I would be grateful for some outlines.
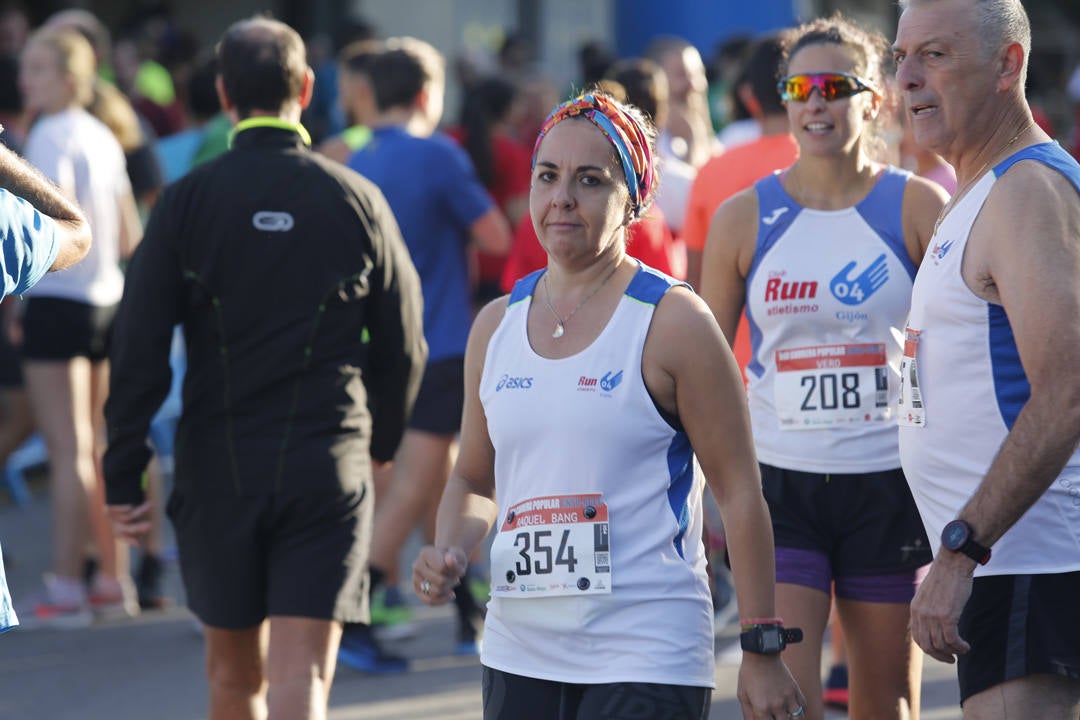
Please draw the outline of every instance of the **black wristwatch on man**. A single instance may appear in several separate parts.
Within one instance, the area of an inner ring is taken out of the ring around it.
[[[743,621],[740,636],[740,643],[743,651],[759,654],[772,655],[780,653],[787,645],[801,642],[804,634],[800,628],[785,628],[778,618],[771,618],[766,622]]]
[[[979,543],[974,540],[974,530],[969,523],[961,519],[955,519],[944,526],[941,535],[942,547],[947,550],[964,554],[979,564],[984,566],[991,559],[991,549]]]

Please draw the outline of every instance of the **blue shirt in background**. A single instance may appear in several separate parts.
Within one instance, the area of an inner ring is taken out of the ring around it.
[[[429,349],[429,363],[464,356],[472,317],[467,252],[470,226],[493,207],[494,203],[480,181],[467,154],[449,138],[439,133],[427,138],[413,136],[400,126],[376,128],[369,143],[350,157],[348,165],[375,183],[389,202],[420,278],[424,301],[424,333]]]
[[[171,184],[183,176],[191,169],[195,155],[204,142],[206,134],[204,128],[191,128],[157,140],[154,145],[161,168],[165,184]]]

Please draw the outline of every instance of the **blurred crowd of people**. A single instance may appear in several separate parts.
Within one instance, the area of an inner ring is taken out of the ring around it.
[[[104,513],[101,457],[105,442],[103,407],[108,394],[108,341],[124,285],[123,267],[141,238],[143,224],[164,187],[229,149],[232,124],[218,101],[216,56],[164,12],[146,12],[114,30],[86,10],[62,11],[35,28],[23,7],[7,2],[0,9],[0,141],[18,151],[82,205],[95,231],[92,255],[77,269],[45,279],[22,303],[6,300],[0,352],[0,463],[36,431],[47,445],[52,509],[53,566],[24,620],[81,626],[97,615],[130,614],[163,606],[161,532],[149,533],[133,573]],[[376,473],[377,507],[371,556],[374,624],[388,626],[406,610],[397,587],[401,548],[415,527],[433,538],[435,511],[455,456],[462,409],[462,373],[469,326],[478,309],[548,262],[528,210],[533,145],[550,109],[570,93],[545,76],[526,38],[509,32],[501,47],[447,60],[432,46],[411,38],[383,38],[372,24],[357,20],[344,23],[332,43],[309,43],[309,60],[315,72],[314,95],[302,118],[316,151],[369,177],[388,199],[419,274],[425,298],[424,333],[430,350],[419,398],[392,470]],[[642,110],[658,128],[659,185],[655,202],[628,231],[627,253],[700,291],[706,241],[717,207],[775,171],[792,167],[801,154],[778,90],[782,48],[777,36],[728,38],[706,59],[694,45],[675,36],[656,37],[640,57],[621,58],[598,41],[581,46],[579,88],[594,88]],[[941,157],[916,145],[886,67],[864,150],[868,159],[905,169],[955,193],[957,175]],[[405,661],[384,651],[369,627],[361,625],[346,628],[341,661],[376,673],[405,668]],[[1032,104],[1039,126],[1080,158],[1080,66],[1065,88],[1039,90],[1066,93],[1075,116],[1055,119]],[[459,650],[474,653],[487,590],[457,592]],[[714,523],[706,529],[717,610],[727,605],[732,593],[723,564],[723,530]],[[750,350],[740,302],[729,309],[734,324],[723,328],[744,367]],[[153,507],[162,506],[162,476],[168,476],[169,441],[157,440],[160,461],[147,477]],[[444,94],[448,83],[458,83],[461,101],[456,117],[444,115]],[[834,657],[833,690],[846,686],[843,652]],[[804,666],[818,667],[821,645],[812,643]],[[19,554],[19,538],[5,538],[12,553]],[[841,691],[831,701],[847,704]]]

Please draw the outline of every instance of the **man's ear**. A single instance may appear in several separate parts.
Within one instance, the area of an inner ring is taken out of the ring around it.
[[[1023,46],[1017,42],[1013,42],[1006,47],[1001,57],[999,65],[999,75],[998,86],[999,90],[1007,90],[1020,81],[1025,61]]]
[[[307,67],[305,71],[299,97],[299,101],[301,109],[306,109],[309,105],[312,99],[313,95],[315,76],[311,67]]]
[[[218,74],[215,78],[215,88],[222,111],[231,114],[234,110],[233,104],[227,94],[225,88],[222,75]]]
[[[865,120],[868,122],[875,120],[880,112],[884,100],[882,96],[875,92],[869,92],[870,99],[867,103],[863,115]]]
[[[430,95],[428,85],[426,85],[418,92],[414,98],[413,104],[414,108],[422,111],[426,110]]]

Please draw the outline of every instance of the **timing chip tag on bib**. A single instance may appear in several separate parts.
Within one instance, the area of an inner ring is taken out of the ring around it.
[[[891,418],[892,409],[888,404],[888,369],[885,343],[861,343],[828,345],[779,349],[775,354],[774,400],[781,430],[811,430],[823,428],[885,422]]]
[[[547,597],[610,593],[612,581],[608,508],[600,493],[538,497],[522,501],[512,506],[506,511],[492,545],[491,564],[493,595],[504,598]]]
[[[911,427],[925,427],[926,420],[925,411],[918,379],[917,357],[917,349],[922,331],[916,330],[909,327],[905,329],[904,351],[901,361],[901,377],[897,416],[899,425]]]

